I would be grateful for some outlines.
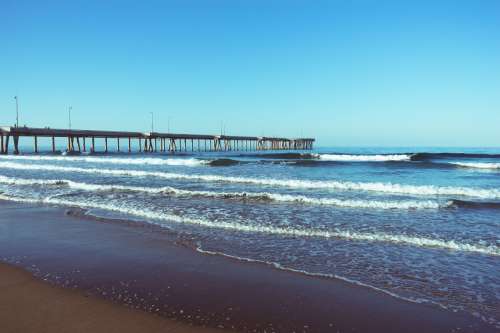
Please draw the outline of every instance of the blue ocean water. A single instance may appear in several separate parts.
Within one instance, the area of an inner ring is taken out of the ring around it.
[[[500,149],[438,148],[337,148],[319,148],[310,152],[268,151],[185,154],[181,156],[161,154],[121,154],[66,156],[49,154],[0,156],[0,198],[5,199],[87,209],[89,214],[133,219],[162,225],[192,243],[199,251],[265,263],[305,274],[338,278],[414,302],[431,303],[452,311],[467,311],[500,329]]]

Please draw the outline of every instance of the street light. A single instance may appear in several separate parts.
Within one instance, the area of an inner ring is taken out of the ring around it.
[[[70,130],[72,126],[71,121],[71,116],[72,106],[69,106],[68,109],[68,116],[69,124],[69,128]]]
[[[153,134],[154,130],[154,123],[153,116],[153,112],[150,112],[151,116],[151,131]]]
[[[16,101],[16,127],[19,127],[19,119],[18,104],[18,96],[14,96],[14,98]]]

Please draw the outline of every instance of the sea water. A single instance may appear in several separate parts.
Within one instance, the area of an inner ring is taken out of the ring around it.
[[[179,156],[163,154],[121,154],[66,156],[51,154],[0,155],[0,199],[67,207],[81,207],[92,215],[126,218],[157,224],[190,239],[198,251],[237,258],[243,261],[256,261],[304,274],[340,279],[412,302],[428,303],[453,311],[466,311],[500,328],[500,149],[432,148],[324,148],[311,151],[196,153]]]

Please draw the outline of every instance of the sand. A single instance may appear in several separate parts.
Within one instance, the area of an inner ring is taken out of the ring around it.
[[[166,230],[146,224],[129,223],[122,221],[97,220],[63,208],[32,206],[0,202],[0,259],[28,270],[39,278],[34,280],[29,273],[1,265],[0,332],[55,332],[59,331],[154,332],[158,331],[191,332],[190,325],[250,332],[494,332],[494,328],[466,313],[454,313],[429,304],[418,304],[398,299],[375,290],[336,279],[313,277],[277,269],[263,264],[243,262],[218,256],[200,254],[187,246],[179,245],[179,239]],[[61,287],[53,287],[39,281],[41,278]],[[128,309],[123,304],[136,308],[142,311]]]
[[[218,330],[195,327],[189,325],[118,305],[98,298],[85,296],[82,292],[63,288],[59,288],[36,279],[28,272],[16,267],[0,263],[0,331],[4,333],[25,332],[118,332],[122,333],[143,332],[177,332],[181,333],[200,332],[218,332]]]

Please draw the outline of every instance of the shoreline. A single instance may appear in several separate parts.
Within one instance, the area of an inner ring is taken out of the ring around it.
[[[68,286],[83,294],[95,296],[97,302],[108,302],[111,307],[128,309],[118,304],[144,310],[139,314],[168,322],[173,318],[188,325],[228,328],[239,331],[312,332],[338,331],[363,332],[452,332],[458,330],[465,332],[494,332],[495,328],[465,313],[453,313],[428,304],[410,303],[373,290],[336,279],[306,276],[296,273],[276,269],[260,263],[243,262],[219,256],[199,253],[191,248],[174,243],[179,240],[168,231],[158,233],[158,227],[146,225],[95,220],[69,213],[65,208],[30,205],[0,201],[2,212],[0,216],[0,260],[30,270],[37,278],[65,288],[50,287],[65,292]],[[1,299],[0,307],[8,307]]]

